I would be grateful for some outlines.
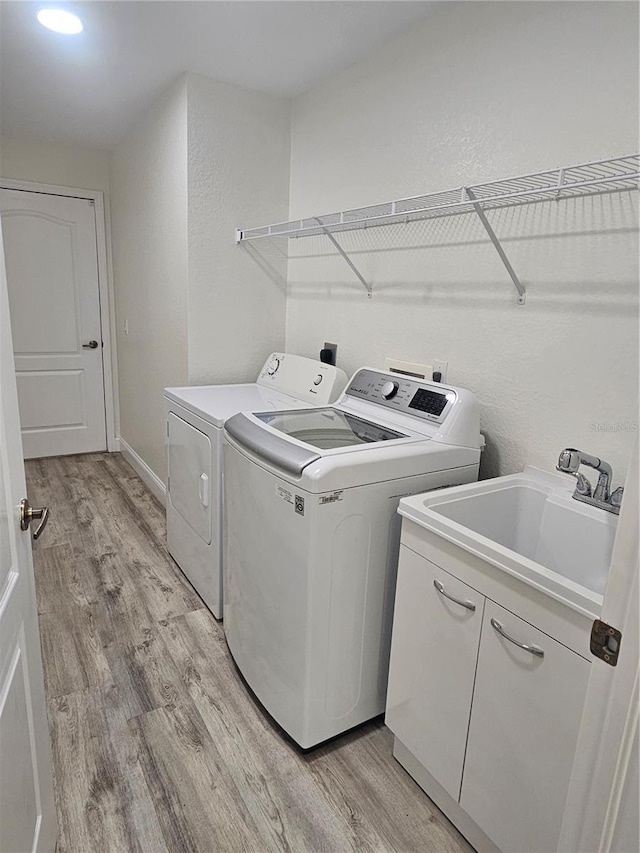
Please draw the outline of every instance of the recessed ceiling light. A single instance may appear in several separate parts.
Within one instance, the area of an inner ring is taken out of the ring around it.
[[[77,34],[83,31],[83,25],[80,19],[75,15],[67,11],[56,9],[46,8],[39,11],[37,15],[38,21],[44,26],[56,32],[66,34]]]

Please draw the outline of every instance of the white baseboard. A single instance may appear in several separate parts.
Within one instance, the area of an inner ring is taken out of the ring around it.
[[[119,449],[124,457],[134,469],[156,498],[161,502],[163,506],[166,506],[166,486],[147,464],[122,437],[118,438]]]

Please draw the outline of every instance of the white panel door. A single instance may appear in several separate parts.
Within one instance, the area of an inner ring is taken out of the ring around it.
[[[16,190],[1,189],[0,199],[22,437],[25,458],[106,450],[105,410],[95,212],[94,204],[90,200]]]
[[[0,851],[54,851],[57,835],[48,729],[45,704],[29,531],[20,531],[19,505],[26,492],[21,443],[2,243],[0,238]]]
[[[640,549],[638,520],[640,513],[639,476],[640,472],[638,439],[636,435],[625,482],[625,489],[600,619],[623,633],[617,666],[611,666],[598,658],[593,659],[559,846],[560,850],[585,850],[612,853],[640,850],[638,779],[638,744],[640,740],[640,661],[639,557]]]

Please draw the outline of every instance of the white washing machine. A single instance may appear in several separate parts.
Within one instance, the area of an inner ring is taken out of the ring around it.
[[[301,747],[308,748],[384,712],[400,530],[397,508],[400,497],[477,479],[482,442],[474,395],[464,390],[363,367],[355,375],[335,406],[293,411],[235,415],[225,425],[225,631],[229,649],[250,687],[269,713]]]
[[[169,551],[207,606],[217,618],[222,618],[222,464],[222,429],[226,418],[244,410],[287,409],[327,404],[337,398],[346,385],[347,375],[337,367],[292,354],[274,353],[267,359],[255,383],[209,386],[193,386],[165,389],[166,434],[168,467],[167,488],[167,535]]]

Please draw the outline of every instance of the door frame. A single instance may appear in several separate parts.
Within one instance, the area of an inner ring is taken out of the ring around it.
[[[43,194],[85,199],[93,202],[95,212],[96,230],[96,240],[101,331],[103,345],[102,350],[102,362],[104,382],[105,420],[107,450],[112,453],[119,450],[119,423],[117,375],[117,356],[114,344],[116,339],[115,316],[115,299],[110,262],[110,241],[108,209],[108,201],[103,191],[69,187],[0,177],[0,189],[15,190]]]
[[[612,846],[622,797],[633,755],[632,750],[639,723],[638,688],[640,665],[638,658],[640,619],[638,607],[639,584],[638,579],[639,549],[638,514],[640,510],[639,444],[636,437],[625,482],[625,492],[613,549],[609,578],[604,596],[601,620],[622,630],[623,637],[618,665],[613,667],[593,657],[590,675],[558,849],[565,851],[588,851],[592,853],[613,853]]]

